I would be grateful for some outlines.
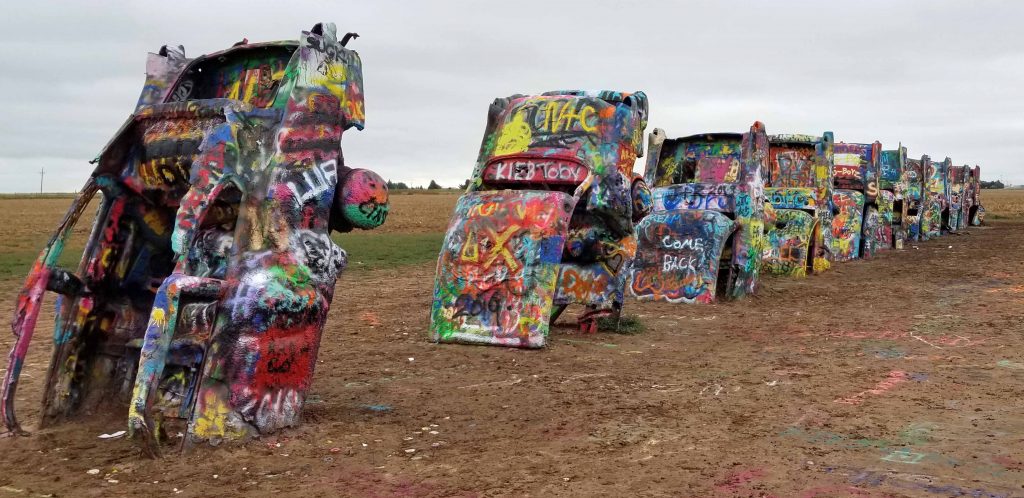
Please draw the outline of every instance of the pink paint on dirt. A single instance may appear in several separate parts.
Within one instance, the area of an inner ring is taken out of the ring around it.
[[[880,382],[872,389],[866,390],[848,397],[836,399],[835,402],[844,404],[857,405],[861,404],[868,395],[881,395],[898,385],[905,382],[910,379],[910,375],[903,371],[895,370],[890,372],[886,378]]]
[[[733,472],[729,474],[723,479],[716,483],[716,490],[722,492],[734,494],[739,491],[741,487],[746,487],[750,482],[764,477],[767,473],[762,469],[747,469]]]

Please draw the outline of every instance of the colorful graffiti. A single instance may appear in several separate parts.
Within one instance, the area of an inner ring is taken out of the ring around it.
[[[882,244],[881,218],[878,209],[878,204],[881,146],[878,141],[871,144],[850,144],[841,142],[835,144],[833,158],[835,170],[833,200],[835,214],[832,225],[832,239],[833,254],[836,261],[844,261],[852,259],[872,257]],[[859,212],[852,211],[859,203]]]
[[[878,208],[881,219],[881,232],[880,249],[897,248],[903,248],[910,231],[908,226],[910,209],[909,193],[911,177],[916,180],[919,175],[908,173],[907,149],[901,145],[895,150],[881,151],[881,172],[879,186]]]
[[[905,171],[906,187],[905,204],[906,214],[904,223],[907,241],[916,241],[921,240],[922,217],[924,210],[926,196],[924,194],[925,164],[930,160],[925,156],[920,159],[907,159]]]
[[[637,248],[633,224],[649,210],[652,200],[646,184],[632,172],[634,164],[643,151],[641,140],[647,117],[647,100],[643,92],[627,93],[605,91],[593,93],[572,90],[496,99],[490,109],[484,139],[466,194],[460,199],[439,258],[431,316],[432,337],[439,342],[461,342],[523,347],[544,347],[550,323],[570,304],[582,304],[587,308],[578,321],[580,330],[594,332],[599,317],[619,314],[624,299],[625,271]],[[543,250],[543,257],[517,253],[515,267],[500,269],[487,260],[464,257],[461,247],[469,241],[497,239],[497,233],[513,239],[519,252]],[[457,299],[472,301],[498,287],[506,287],[509,293],[502,316],[461,312]],[[511,215],[482,217],[474,209],[479,203],[497,204],[491,211],[530,213],[538,219],[524,220]],[[534,232],[522,231],[535,223]]]
[[[949,193],[949,211],[946,229],[951,232],[957,232],[965,228],[967,223],[967,215],[965,211],[968,183],[968,178],[970,174],[970,167],[965,165],[963,166],[951,166],[947,171],[947,182]]]
[[[829,269],[832,261],[832,227],[833,133],[825,132],[822,136],[798,135],[772,135],[769,140],[769,166],[765,190],[766,197],[774,209],[777,217],[775,223],[766,225],[768,242],[763,257],[765,268],[771,273],[795,276],[805,276],[810,272],[820,272]]]
[[[864,197],[861,192],[846,190],[836,190],[833,194],[833,205],[836,211],[832,226],[832,238],[833,242],[832,253],[835,261],[849,261],[857,258],[860,251],[864,205]]]
[[[942,232],[944,217],[948,220],[949,200],[949,192],[947,180],[947,172],[952,165],[948,157],[939,164],[926,157],[922,162],[925,169],[925,180],[923,194],[926,198],[921,222],[922,226],[921,231],[923,241],[940,236]]]
[[[767,169],[768,138],[761,123],[756,121],[747,134],[707,134],[667,140],[663,130],[657,129],[650,135],[646,179],[653,188],[653,212],[640,222],[637,255],[630,273],[630,292],[639,299],[656,299],[670,302],[705,303],[724,298],[739,298],[755,292],[761,268],[763,253],[768,244],[765,234],[766,203],[762,171]]]
[[[160,455],[161,440],[178,424],[187,444],[251,437],[298,424],[316,360],[318,346],[338,276],[346,265],[346,253],[328,237],[331,230],[371,229],[385,222],[388,210],[387,186],[377,174],[345,166],[340,147],[343,131],[364,124],[360,56],[343,46],[351,36],[338,41],[333,23],[317,24],[297,41],[237,45],[228,50],[186,61],[182,51],[164,49],[147,63],[147,82],[135,113],[100,154],[93,176],[30,275],[16,322],[22,339],[11,358],[23,357],[44,286],[59,293],[55,346],[44,394],[42,426],[110,401],[129,398],[129,432],[141,438],[149,455]],[[53,267],[65,236],[89,196],[101,190],[104,197],[77,274]],[[12,402],[4,410],[8,428],[17,428]],[[4,401],[12,397],[16,381],[5,384]]]
[[[769,228],[767,236],[768,242],[764,255],[764,266],[773,273],[794,276],[806,276],[810,265],[808,263],[813,261],[812,256],[814,238],[817,237],[817,220],[809,213],[793,209],[776,210],[776,222]]]
[[[431,318],[431,330],[435,341],[492,344],[523,347],[543,347],[548,331],[548,319],[552,312],[554,292],[573,200],[569,195],[562,192],[494,191],[465,194],[458,202],[451,226],[447,232],[439,261]]]
[[[642,248],[633,261],[629,285],[631,293],[641,300],[661,300],[669,302],[709,303],[714,301],[718,279],[720,259],[725,243],[737,227],[735,222],[722,213],[710,210],[672,210],[668,211],[655,211],[643,219],[638,226],[639,244]]]

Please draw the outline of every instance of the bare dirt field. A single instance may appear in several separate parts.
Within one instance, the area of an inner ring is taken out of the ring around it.
[[[861,497],[1024,496],[1024,219],[1024,191],[986,193],[990,225],[890,252],[874,260],[839,264],[833,271],[804,279],[766,278],[757,297],[707,307],[628,302],[626,312],[638,316],[646,330],[636,335],[575,333],[568,315],[552,333],[550,348],[537,351],[431,344],[426,335],[435,264],[425,261],[396,268],[349,272],[339,281],[302,427],[241,445],[208,447],[154,461],[144,457],[131,440],[97,438],[126,427],[124,412],[101,413],[19,437],[0,439],[0,496],[499,496]],[[6,252],[39,249],[70,201],[66,200],[0,200],[0,246]],[[387,231],[416,233],[444,231],[456,194],[396,196]],[[38,418],[39,396],[49,357],[52,305],[44,312],[18,395],[21,419],[30,427]],[[0,279],[0,321],[10,318],[23,272]],[[13,337],[3,332],[0,349],[8,351]]]

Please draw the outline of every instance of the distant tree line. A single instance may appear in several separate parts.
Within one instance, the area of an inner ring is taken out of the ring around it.
[[[403,182],[394,182],[389,180],[386,184],[389,190],[411,190],[409,189],[418,190],[436,190],[445,188],[432,179],[427,187],[419,186],[411,187],[407,184]],[[468,185],[468,181],[464,184]],[[463,186],[458,188],[464,188]]]
[[[995,181],[980,181],[980,185],[982,189],[1005,189],[1005,185],[1001,181],[997,180]]]

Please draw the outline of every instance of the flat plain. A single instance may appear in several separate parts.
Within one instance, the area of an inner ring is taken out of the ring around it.
[[[350,253],[350,267],[338,284],[302,426],[248,443],[202,448],[156,460],[146,459],[131,440],[97,438],[126,427],[124,407],[85,415],[24,437],[0,438],[0,496],[501,496],[741,496],[745,497],[1024,496],[1024,196],[1024,190],[984,191],[989,224],[865,260],[836,265],[831,271],[803,279],[765,278],[758,295],[741,301],[695,306],[627,302],[626,313],[637,317],[645,330],[632,334],[577,334],[568,315],[552,331],[549,348],[538,351],[432,344],[426,335],[435,261],[457,194],[393,194],[391,216],[382,230],[339,235],[337,239]],[[27,269],[70,203],[70,199],[0,199],[0,319],[8,320]],[[53,322],[52,299],[44,310],[18,395],[19,415],[29,429],[38,419],[39,398],[52,346],[47,333]],[[90,223],[81,222],[68,252],[79,251]],[[0,333],[0,349],[8,351],[14,337]]]

